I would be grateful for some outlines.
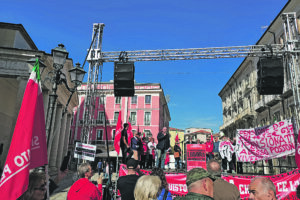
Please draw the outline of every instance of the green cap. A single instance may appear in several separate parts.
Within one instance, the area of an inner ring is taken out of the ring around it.
[[[193,183],[200,180],[205,178],[209,178],[213,180],[211,181],[215,181],[216,179],[217,178],[209,173],[209,172],[202,168],[194,168],[187,173],[186,184],[188,186]]]

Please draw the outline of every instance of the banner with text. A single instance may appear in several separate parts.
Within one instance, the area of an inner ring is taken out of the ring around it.
[[[187,150],[187,171],[188,171],[194,168],[199,167],[206,169],[206,145],[204,144],[187,144],[186,148]]]
[[[174,196],[182,196],[187,194],[188,193],[186,183],[186,174],[184,173],[167,173],[165,172],[166,179],[168,183],[169,190],[173,197]],[[127,175],[128,172],[126,168],[126,165],[122,164],[121,163],[119,174],[119,176],[123,176]],[[143,174],[148,175],[152,172],[151,171],[145,170],[140,170]]]
[[[300,170],[298,169],[286,173],[270,176],[263,176],[269,178],[275,184],[276,190],[277,198],[283,200],[296,199],[296,188],[300,182]],[[186,173],[165,173],[166,178],[168,183],[169,190],[173,196],[182,196],[187,194],[186,177]],[[240,193],[241,199],[248,199],[249,195],[248,187],[252,178],[256,176],[223,176],[222,178],[230,183],[236,185]],[[119,174],[119,176],[124,176],[128,173],[125,165],[121,163]],[[142,174],[149,175],[152,171],[145,170],[141,170]]]
[[[266,126],[253,129],[241,129],[237,130],[237,138],[236,145],[235,149],[237,157],[237,161],[244,162],[252,162],[260,160],[267,160],[281,157],[295,153],[295,143],[294,137],[293,126],[290,120],[284,120],[269,126]]]
[[[300,180],[300,174],[299,169],[297,169],[290,172],[282,174],[280,174],[272,176],[263,176],[270,178],[270,179],[274,184],[276,188],[276,190],[277,198],[283,200],[288,200],[297,199],[296,194],[296,189],[299,184]],[[235,185],[236,185],[240,192],[241,199],[248,199],[249,194],[248,187],[252,178],[256,177],[254,176],[224,176],[223,179]]]
[[[96,152],[96,147],[95,145],[85,144],[77,142],[76,145],[74,153],[74,158],[77,158],[85,160],[94,161]]]

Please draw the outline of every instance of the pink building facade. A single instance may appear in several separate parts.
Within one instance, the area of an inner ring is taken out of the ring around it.
[[[90,143],[99,145],[99,147],[105,143],[106,139],[104,120],[106,115],[106,127],[108,140],[111,147],[113,147],[113,143],[118,116],[121,110],[122,123],[131,122],[133,130],[145,133],[146,137],[154,137],[157,141],[157,134],[164,126],[169,127],[170,115],[168,107],[163,90],[160,84],[143,84],[135,83],[135,96],[131,97],[115,97],[113,87],[114,87],[113,82],[99,84],[97,87],[98,93],[96,99],[92,122],[92,132],[89,138]],[[74,111],[74,119],[71,128],[70,146],[74,146],[75,141],[80,141],[82,132],[82,121],[84,114],[84,106],[86,85],[82,84],[78,89],[79,101],[79,106]]]

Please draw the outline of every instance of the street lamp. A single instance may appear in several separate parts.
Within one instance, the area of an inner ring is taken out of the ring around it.
[[[48,147],[49,148],[50,135],[51,131],[51,126],[53,118],[53,112],[55,108],[55,104],[57,99],[57,86],[61,84],[64,84],[65,86],[71,94],[70,95],[63,113],[64,115],[67,110],[67,108],[72,97],[78,86],[82,83],[84,76],[86,72],[81,68],[79,63],[77,63],[75,67],[69,71],[71,78],[71,82],[72,82],[76,85],[72,88],[70,88],[67,83],[66,75],[61,71],[62,70],[68,56],[69,52],[65,49],[63,44],[59,44],[58,47],[55,48],[51,50],[51,53],[53,57],[53,64],[54,70],[50,71],[46,77],[45,79],[50,79],[53,84],[51,93],[49,96],[49,104],[46,121],[47,148]],[[55,74],[53,76],[49,77],[47,77],[51,74]],[[27,63],[32,63],[30,59]]]

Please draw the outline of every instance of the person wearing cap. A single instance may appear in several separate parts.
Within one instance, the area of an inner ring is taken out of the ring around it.
[[[158,143],[156,147],[157,147],[157,154],[156,167],[162,167],[160,168],[164,169],[165,160],[167,151],[170,150],[170,136],[167,131],[167,127],[163,127],[162,131],[158,133],[157,137]],[[159,166],[159,162],[160,164],[162,166]]]
[[[135,159],[131,158],[127,161],[127,168],[128,172],[126,176],[121,176],[117,181],[117,189],[119,189],[121,196],[122,200],[134,200],[134,191],[137,180],[140,178],[141,172],[140,172],[138,167],[138,163]],[[140,175],[136,175],[137,172]]]
[[[224,200],[222,199],[231,200],[239,200],[240,198],[240,193],[238,189],[235,185],[230,183],[226,181],[221,178],[221,167],[220,165],[216,160],[212,159],[207,162],[207,171],[211,174],[215,176],[217,178],[215,182],[214,180],[214,187],[213,198],[216,200]]]
[[[209,172],[202,168],[194,168],[187,173],[186,183],[188,190],[188,192],[186,196],[180,197],[176,197],[175,200],[214,200],[213,197],[213,185],[216,178],[211,174]]]

